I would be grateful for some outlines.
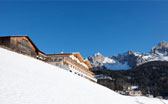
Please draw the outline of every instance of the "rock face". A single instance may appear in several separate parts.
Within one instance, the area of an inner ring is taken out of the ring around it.
[[[126,51],[128,52],[121,54],[116,55],[118,56],[111,56],[105,57],[100,53],[96,53],[92,56],[89,56],[88,59],[93,67],[98,69],[102,69],[102,68],[106,69],[117,70],[126,70],[137,66],[143,64],[147,62],[154,61],[168,61],[168,42],[164,41],[161,41],[158,45],[153,47],[149,53],[142,53],[131,51]]]
[[[96,68],[101,69],[103,66],[103,62],[105,58],[101,53],[96,53],[92,56],[87,57],[87,58],[90,62],[93,67]]]
[[[127,63],[130,67],[135,67],[137,63],[136,61],[141,54],[137,52],[129,51],[123,54],[118,54],[118,56],[112,56],[111,58],[118,60],[120,63],[124,64],[126,61]]]
[[[168,42],[164,41],[161,41],[158,45],[153,47],[151,50],[151,52],[155,54],[159,54],[168,55]]]

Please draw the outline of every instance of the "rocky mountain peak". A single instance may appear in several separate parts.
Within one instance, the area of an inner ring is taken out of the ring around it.
[[[167,42],[163,40],[164,41],[159,42],[157,46],[152,47],[151,52],[155,54],[159,54],[168,55],[168,42]]]
[[[129,50],[123,54],[128,55],[132,55],[136,53],[137,52],[131,51],[133,50]]]
[[[129,50],[128,49],[127,53],[130,54],[135,53],[133,51]]]
[[[103,55],[101,53],[97,52],[93,54],[93,56],[98,57],[102,57]]]
[[[99,68],[103,66],[103,62],[105,58],[101,53],[97,52],[98,53],[94,53],[93,56],[89,56],[88,59],[93,67],[99,67]]]
[[[159,42],[157,46],[161,47],[168,48],[168,42],[167,42],[163,40],[162,42],[161,40],[160,44]]]

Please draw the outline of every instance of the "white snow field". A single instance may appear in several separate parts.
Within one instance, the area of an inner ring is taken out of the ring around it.
[[[73,74],[67,71],[46,63],[27,56],[26,56],[0,48],[0,104],[168,104],[168,101],[164,100],[157,99],[144,97],[132,97],[120,95],[109,89],[88,80]]]

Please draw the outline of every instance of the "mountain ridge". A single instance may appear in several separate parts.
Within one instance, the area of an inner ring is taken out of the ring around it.
[[[92,56],[87,57],[87,58],[90,62],[94,70],[95,69],[103,69],[120,70],[127,70],[135,67],[148,62],[153,61],[168,61],[168,42],[161,40],[157,45],[152,47],[150,51],[148,53],[144,53],[136,52],[129,50],[126,52],[121,54],[104,57],[106,56],[104,56],[99,52],[96,53]]]

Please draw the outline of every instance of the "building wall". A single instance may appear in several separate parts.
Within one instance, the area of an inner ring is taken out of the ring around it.
[[[142,92],[138,90],[139,91],[129,90],[128,91],[127,90],[125,94],[131,96],[142,96]]]
[[[95,79],[93,74],[89,71],[88,67],[84,66],[83,67],[83,63],[82,65],[80,61],[80,64],[77,60],[76,62],[77,59],[74,60],[73,58],[68,55],[57,55],[53,56],[48,56],[46,62],[53,65],[57,66],[71,72],[75,74],[86,78],[96,82],[97,80]]]
[[[31,43],[26,37],[10,37],[10,48],[15,49],[15,50],[24,54],[25,54],[36,57],[37,53],[37,51],[33,45]]]
[[[0,40],[0,45],[6,46],[9,47],[10,45],[10,38],[8,37],[1,37]]]
[[[37,54],[38,54],[37,57],[39,59],[45,61],[47,56],[45,56],[47,55],[39,51]]]

